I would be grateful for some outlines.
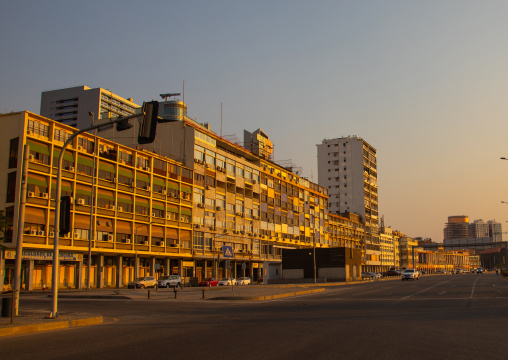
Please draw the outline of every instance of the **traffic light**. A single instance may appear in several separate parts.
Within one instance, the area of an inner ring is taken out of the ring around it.
[[[156,101],[152,101],[150,102],[145,102],[143,105],[143,112],[144,114],[142,122],[140,126],[138,137],[138,144],[146,144],[151,143],[155,140],[156,132],[156,128],[158,119],[158,115],[159,103]]]
[[[59,235],[62,236],[70,232],[71,214],[70,215],[71,203],[71,198],[68,196],[62,196],[61,199],[60,209],[59,226]]]

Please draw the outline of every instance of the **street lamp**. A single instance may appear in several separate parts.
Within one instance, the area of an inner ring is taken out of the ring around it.
[[[138,265],[137,246],[137,242],[138,244],[137,237],[137,233],[138,229],[145,226],[145,224],[144,224],[142,224],[135,227],[134,246],[135,254],[134,273],[134,279],[135,281],[138,277]],[[154,224],[154,222],[149,222],[151,223],[146,224],[147,226]]]

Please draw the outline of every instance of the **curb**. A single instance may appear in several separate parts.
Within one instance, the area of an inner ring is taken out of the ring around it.
[[[97,317],[89,318],[72,320],[66,321],[61,321],[53,323],[36,324],[3,328],[0,329],[0,337],[13,335],[17,335],[30,333],[37,332],[47,331],[77,327],[95,325],[103,323],[103,319],[102,315]]]
[[[270,300],[294,296],[303,295],[325,291],[324,287],[321,289],[317,289],[297,292],[293,293],[289,293],[276,295],[263,296],[251,297],[217,297],[209,299],[210,300]]]

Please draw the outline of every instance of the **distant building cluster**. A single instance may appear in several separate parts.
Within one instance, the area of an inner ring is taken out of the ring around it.
[[[274,145],[264,130],[245,131],[242,145],[215,134],[207,123],[199,123],[187,116],[187,106],[181,100],[166,100],[159,103],[159,121],[155,143],[141,145],[137,143],[139,121],[131,121],[132,128],[119,133],[110,125],[94,133],[83,132],[77,136],[63,154],[61,195],[71,198],[71,228],[60,236],[60,287],[82,288],[89,283],[93,287],[123,287],[136,277],[178,274],[189,284],[195,284],[205,278],[247,276],[259,282],[281,277],[282,250],[325,248],[351,249],[334,252],[337,256],[350,257],[345,262],[352,269],[347,278],[360,278],[360,271],[383,272],[390,269],[413,268],[432,272],[476,265],[471,253],[464,249],[425,248],[431,241],[419,241],[384,225],[384,219],[379,217],[377,150],[357,135],[324,140],[318,146],[318,184],[301,176],[301,171],[289,161],[273,161]],[[58,160],[64,144],[77,130],[140,112],[140,105],[104,89],[82,86],[43,92],[41,98],[41,115],[25,112],[0,115],[3,126],[0,141],[6,147],[0,160],[1,169],[6,174],[0,182],[0,207],[6,211],[7,223],[0,253],[0,280],[7,289],[12,285],[16,243],[23,237],[24,288],[29,290],[50,287],[53,248]],[[450,217],[444,240],[454,241],[466,238],[501,240],[501,226],[493,221],[468,223],[467,217]],[[326,278],[328,270],[318,265],[317,278]],[[21,173],[25,155],[27,159],[26,181]],[[24,154],[24,146],[29,146],[28,154]]]

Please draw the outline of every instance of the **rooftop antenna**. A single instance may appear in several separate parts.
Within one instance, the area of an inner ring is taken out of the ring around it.
[[[167,101],[169,97],[175,96],[179,96],[182,94],[178,93],[166,93],[164,94],[160,94],[161,98],[165,100],[166,101]]]

